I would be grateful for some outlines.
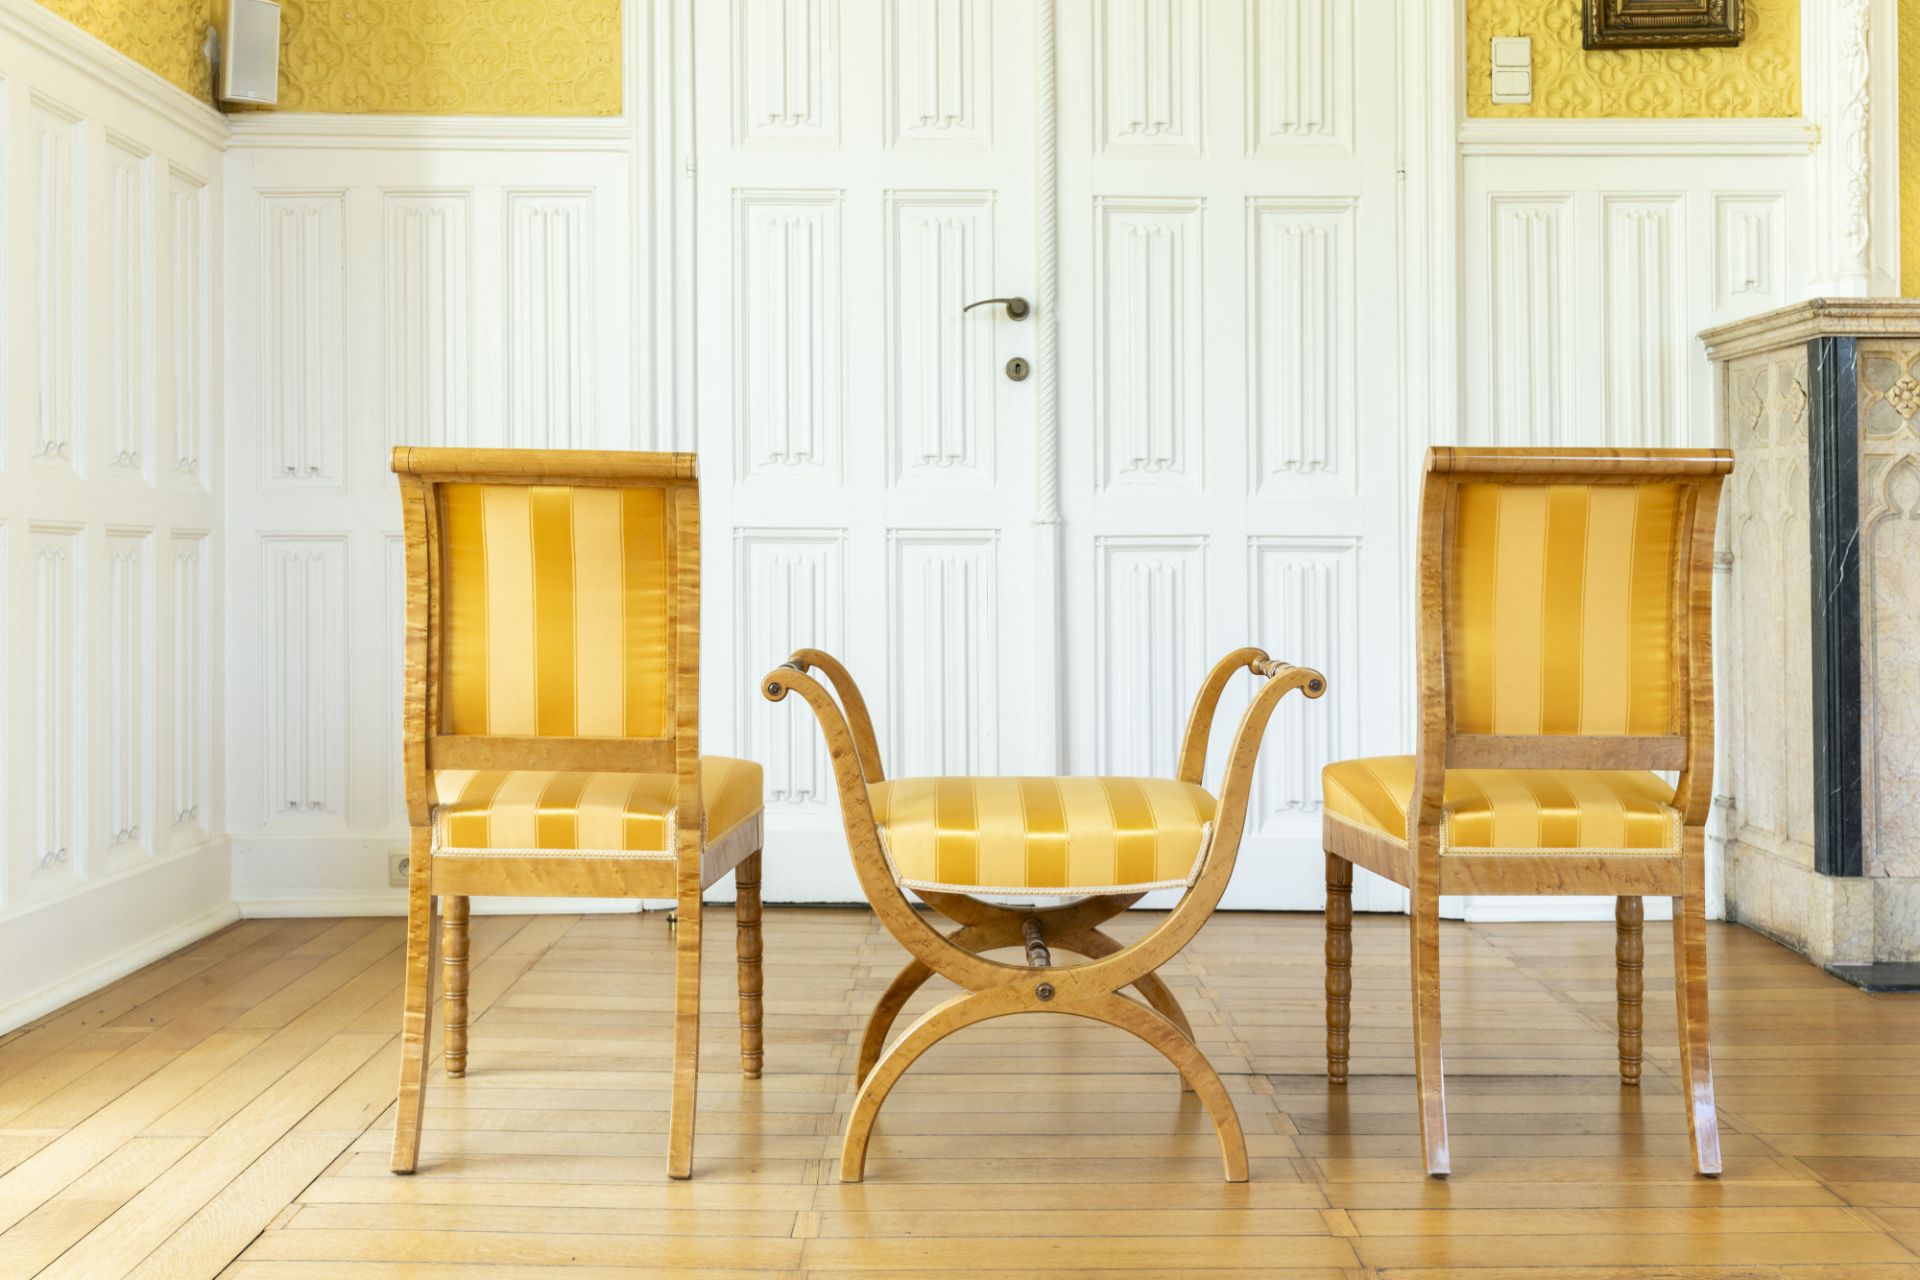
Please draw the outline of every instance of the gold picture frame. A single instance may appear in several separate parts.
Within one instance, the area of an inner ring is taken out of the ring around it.
[[[1583,0],[1583,47],[1588,50],[1647,48],[1728,47],[1739,45],[1744,37],[1744,0]]]

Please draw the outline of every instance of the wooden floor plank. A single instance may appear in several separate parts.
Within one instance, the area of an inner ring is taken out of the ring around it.
[[[1855,992],[1754,934],[1716,925],[1710,938],[1725,1176],[1691,1176],[1665,976],[1671,945],[1649,933],[1645,1080],[1623,1090],[1615,1069],[1611,925],[1447,925],[1442,958],[1455,1176],[1427,1179],[1417,1159],[1403,920],[1356,920],[1352,1081],[1336,1089],[1321,1073],[1320,923],[1303,915],[1219,916],[1166,971],[1243,1116],[1255,1180],[1226,1185],[1208,1120],[1156,1053],[1071,1018],[1014,1018],[969,1030],[916,1064],[881,1113],[864,1184],[838,1183],[839,1144],[865,1012],[903,962],[893,942],[866,912],[781,909],[766,913],[767,1075],[751,1082],[737,1075],[730,947],[709,948],[704,985],[701,1120],[693,1182],[662,1178],[673,1034],[672,942],[659,915],[474,917],[470,1074],[456,1081],[431,1066],[420,1173],[397,1179],[385,1169],[397,1068],[400,932],[397,920],[247,922],[0,1041],[0,1275],[149,1280],[454,1280],[617,1280],[1079,1280],[1280,1276],[1303,1280],[1920,1280],[1920,1002]],[[1143,913],[1116,921],[1115,933],[1135,937],[1157,918]],[[945,996],[937,982],[909,1004],[909,1018]]]

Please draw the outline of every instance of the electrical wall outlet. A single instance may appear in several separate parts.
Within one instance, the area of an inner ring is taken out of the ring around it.
[[[402,850],[392,850],[389,855],[389,885],[395,887],[407,887],[410,873],[410,854]]]
[[[1532,99],[1531,37],[1492,37],[1491,42],[1491,100],[1495,103],[1530,103]]]

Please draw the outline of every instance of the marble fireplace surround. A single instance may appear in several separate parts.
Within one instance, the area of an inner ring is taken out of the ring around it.
[[[1737,455],[1721,508],[1718,564],[1723,572],[1716,613],[1720,722],[1719,807],[1727,917],[1780,939],[1839,976],[1876,989],[1920,989],[1920,301],[1820,298],[1703,332],[1716,371],[1719,439]]]

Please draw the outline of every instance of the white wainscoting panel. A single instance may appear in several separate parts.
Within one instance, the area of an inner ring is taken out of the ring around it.
[[[733,660],[738,671],[773,665],[800,647],[817,648],[833,654],[843,653],[845,530],[738,529],[735,533],[738,594],[733,606],[737,641]],[[756,696],[739,699],[740,723],[734,727],[738,751],[764,765],[766,804],[788,810],[805,809],[826,822],[838,815],[838,795],[824,741],[810,713],[798,703],[774,704]]]
[[[992,6],[990,0],[888,0],[885,17],[888,54],[885,64],[887,110],[892,144],[969,142],[991,144],[991,36]]]
[[[1342,480],[1351,490],[1355,423],[1356,317],[1352,200],[1257,198],[1249,202],[1249,308],[1254,348],[1249,364],[1255,487],[1278,481],[1297,489],[1300,481]]]
[[[803,479],[830,483],[840,477],[845,368],[841,252],[842,200],[839,192],[787,191],[737,192],[735,203],[735,320],[733,360],[739,439],[736,447],[740,479],[777,483]]]
[[[1106,148],[1179,148],[1196,154],[1205,146],[1206,4],[1201,0],[1104,0],[1094,5],[1094,80],[1099,144]]]
[[[654,448],[654,430],[633,417],[648,375],[635,341],[634,255],[647,240],[630,204],[630,133],[621,121],[437,121],[426,142],[405,120],[248,119],[226,158],[228,260],[264,268],[229,272],[226,311],[244,321],[231,327],[226,402],[265,427],[229,437],[224,469],[238,478],[223,555],[230,568],[227,763],[236,896],[250,912],[396,911],[405,893],[388,882],[388,855],[406,848],[405,798],[399,765],[404,553],[390,450],[397,445]]]
[[[1096,771],[1103,774],[1172,777],[1177,769],[1180,743],[1197,678],[1216,656],[1206,653],[1205,538],[1161,538],[1114,535],[1101,538],[1096,545],[1096,593],[1098,625],[1095,660],[1098,689]]]
[[[1697,154],[1647,153],[1576,154],[1577,132],[1569,131],[1569,155],[1544,154],[1552,135],[1530,128],[1525,154],[1486,153],[1485,128],[1465,162],[1465,415],[1459,438],[1472,443],[1646,446],[1705,444],[1713,438],[1709,369],[1694,334],[1704,327],[1767,308],[1805,291],[1807,277],[1791,274],[1786,248],[1803,235],[1806,201],[1804,156],[1719,154],[1708,140]],[[1664,132],[1659,147],[1678,145]]]
[[[467,239],[471,199],[465,192],[448,195],[390,192],[385,195],[385,245],[383,301],[385,306],[386,416],[392,443],[423,442],[439,446],[465,445],[471,437],[470,399],[472,372],[467,300],[471,271]]]
[[[220,669],[219,582],[209,559],[184,580],[173,566],[175,548],[219,535],[223,493],[199,459],[221,441],[221,417],[210,391],[221,369],[217,203],[225,125],[218,114],[27,0],[0,0],[0,284],[8,314],[0,324],[0,601],[0,752],[9,778],[0,812],[0,1034],[232,920],[221,776],[213,766],[222,696],[207,676]]]
[[[1205,341],[1203,312],[1205,266],[1202,247],[1202,201],[1183,199],[1127,200],[1100,198],[1096,203],[1096,251],[1100,265],[1095,279],[1097,443],[1101,486],[1203,484],[1201,453]]]
[[[894,529],[889,531],[889,636],[891,712],[884,751],[898,777],[999,774],[1000,646],[996,531]]]
[[[1465,140],[1463,250],[1465,443],[1583,446],[1702,446],[1715,441],[1712,375],[1695,335],[1699,330],[1802,297],[1813,282],[1806,257],[1788,250],[1809,240],[1809,138],[1794,120],[1729,128],[1727,122],[1476,122]],[[1607,898],[1467,897],[1457,904],[1468,919],[1613,918]],[[1665,918],[1665,900],[1649,901],[1649,918]],[[1718,855],[1710,839],[1710,893]]]
[[[889,193],[887,270],[889,419],[890,477],[893,483],[974,484],[993,479],[994,469],[996,371],[991,330],[977,313],[962,313],[967,304],[990,295],[995,275],[991,192],[919,193]]]

